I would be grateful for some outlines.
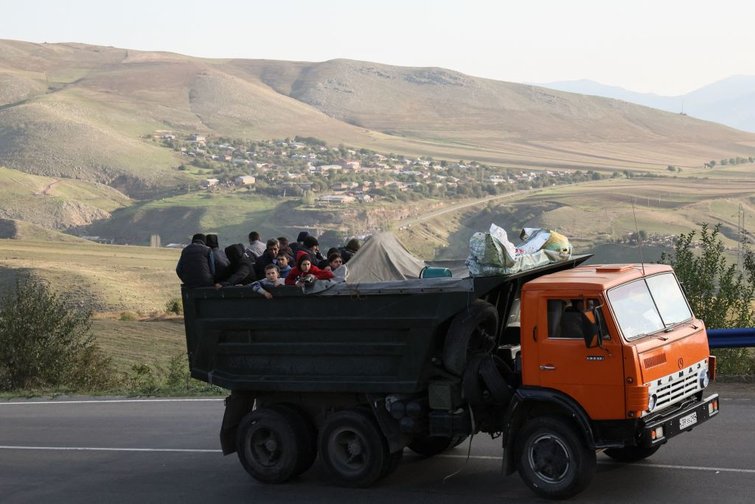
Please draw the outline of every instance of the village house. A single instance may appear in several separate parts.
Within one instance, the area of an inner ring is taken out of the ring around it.
[[[215,178],[209,178],[201,181],[200,182],[200,186],[204,188],[208,188],[216,186],[219,182],[219,179]]]
[[[235,184],[241,186],[245,186],[254,185],[256,182],[256,178],[253,176],[246,175],[242,176],[239,176],[234,179]]]

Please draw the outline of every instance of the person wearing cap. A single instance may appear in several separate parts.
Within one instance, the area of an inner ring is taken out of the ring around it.
[[[309,235],[303,239],[303,246],[300,251],[306,252],[310,257],[313,265],[317,266],[319,268],[324,268],[327,264],[327,260],[322,255],[319,249],[319,242],[317,238],[313,236]],[[297,255],[298,258],[298,252]]]
[[[299,251],[303,249],[304,245],[303,244],[304,239],[310,234],[306,231],[302,231],[298,234],[296,242],[288,244],[292,252],[292,259],[296,258]]]

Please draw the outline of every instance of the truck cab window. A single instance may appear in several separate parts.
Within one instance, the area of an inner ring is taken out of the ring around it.
[[[592,310],[600,304],[597,299],[550,299],[547,303],[549,338],[579,339],[583,340],[587,334],[598,334],[598,329]],[[605,328],[601,333],[607,335]]]
[[[690,319],[692,315],[685,298],[673,274],[666,273],[643,279],[637,280],[617,287],[608,291],[608,296],[619,326],[625,337],[629,340],[664,330],[679,323]]]

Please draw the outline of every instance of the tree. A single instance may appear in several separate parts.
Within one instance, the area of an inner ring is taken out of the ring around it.
[[[724,328],[751,327],[755,321],[752,303],[755,296],[755,258],[751,250],[745,249],[743,264],[743,271],[739,271],[736,264],[730,263],[726,260],[724,246],[719,236],[720,225],[716,225],[711,230],[708,224],[702,224],[699,241],[695,241],[696,231],[680,235],[675,241],[674,252],[670,254],[662,253],[660,262],[672,265],[683,286],[693,311],[697,317],[703,320],[708,328]],[[719,367],[722,374],[751,374],[755,367],[747,349],[724,349],[714,352],[722,358]],[[700,251],[695,251],[698,246]]]
[[[91,322],[91,312],[85,309],[73,307],[72,296],[61,296],[53,292],[43,281],[29,277],[18,279],[14,291],[0,299],[0,390],[14,390],[41,387],[71,387],[77,390],[89,390],[107,385],[111,380],[112,373],[109,360],[101,355],[90,332]]]

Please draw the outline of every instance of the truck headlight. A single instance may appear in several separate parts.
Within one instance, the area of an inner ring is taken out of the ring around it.
[[[698,375],[698,379],[700,386],[702,389],[706,388],[709,384],[709,378],[708,373],[706,369],[700,371]]]
[[[648,402],[648,406],[647,410],[648,412],[652,411],[655,407],[657,403],[657,395],[652,393],[649,397]]]

